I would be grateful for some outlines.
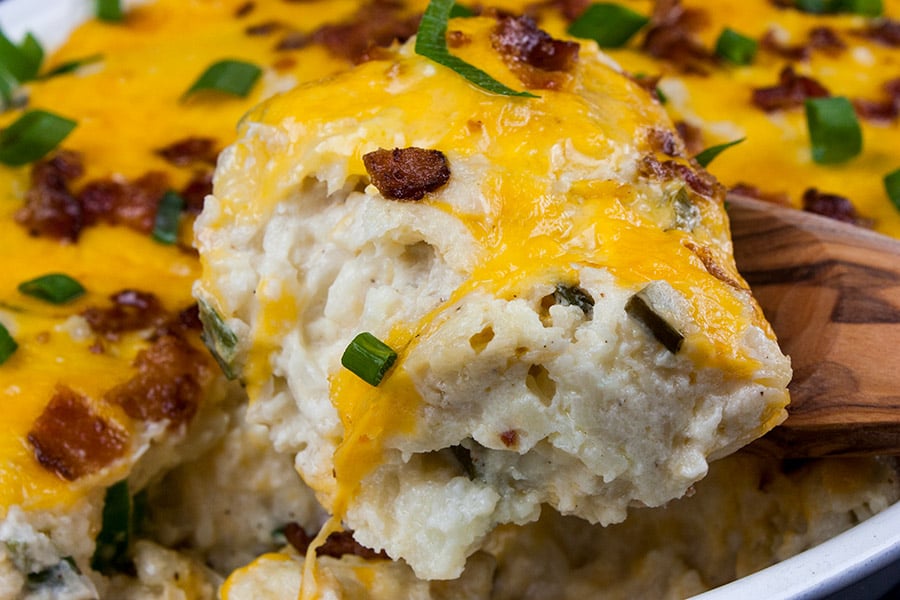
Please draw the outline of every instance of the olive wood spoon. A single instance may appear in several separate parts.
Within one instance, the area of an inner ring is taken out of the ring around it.
[[[900,241],[836,220],[758,200],[732,195],[727,198],[736,262],[775,331],[782,349],[791,357],[794,375],[789,387],[791,395],[788,420],[754,444],[755,448],[784,457],[857,456],[880,454],[900,454]]]

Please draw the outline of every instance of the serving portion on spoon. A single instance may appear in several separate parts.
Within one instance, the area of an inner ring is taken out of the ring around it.
[[[783,351],[791,357],[794,374],[789,387],[791,394],[788,419],[755,445],[788,457],[850,456],[900,454],[900,355],[895,351],[900,345],[900,241],[864,229],[817,215],[733,194],[727,199],[736,262],[773,327]]]

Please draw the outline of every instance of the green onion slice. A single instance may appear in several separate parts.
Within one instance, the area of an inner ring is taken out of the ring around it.
[[[121,22],[124,18],[124,12],[120,0],[96,0],[96,17],[100,20],[108,22]]]
[[[133,519],[132,503],[127,480],[122,480],[107,488],[104,501],[101,530],[97,536],[95,551],[91,561],[91,568],[105,574],[122,571],[129,566],[130,562],[127,556],[134,524]]]
[[[684,335],[680,332],[654,307],[654,303],[649,292],[648,287],[633,295],[626,303],[625,310],[628,315],[644,325],[657,340],[668,350],[674,354],[680,350],[684,340]]]
[[[343,366],[368,383],[373,386],[379,385],[386,373],[397,359],[397,353],[387,345],[370,333],[364,332],[357,335],[343,353],[341,360]]]
[[[626,7],[613,3],[596,3],[591,5],[574,21],[570,25],[567,31],[572,36],[596,41],[600,47],[613,48],[624,46],[635,34],[649,22],[649,18]]]
[[[236,365],[238,337],[225,323],[223,319],[215,309],[202,299],[198,301],[199,307],[199,317],[203,325],[202,340],[228,379],[235,379],[238,375],[238,369]]]
[[[0,322],[0,365],[7,361],[17,349],[18,345],[4,325]]]
[[[76,127],[76,122],[43,110],[34,110],[26,112],[0,133],[0,163],[10,166],[21,166],[39,159],[55,148]]]
[[[757,52],[758,44],[755,39],[748,37],[729,28],[725,28],[721,33],[716,42],[715,51],[716,55],[737,65],[749,65],[753,60]]]
[[[20,283],[17,289],[22,293],[55,304],[63,304],[71,301],[85,294],[85,288],[76,280],[66,274],[58,273],[51,273]]]
[[[31,33],[27,33],[21,44],[17,45],[11,41],[0,31],[0,65],[19,82],[28,81],[36,76],[43,60],[44,52],[38,41]]]
[[[900,210],[900,169],[897,169],[884,177],[884,185],[888,196],[892,203],[899,212]]]
[[[185,204],[184,199],[174,191],[167,190],[161,200],[156,214],[152,237],[159,242],[165,244],[174,244],[178,238],[178,233],[181,214]]]
[[[420,55],[452,70],[477,86],[492,93],[509,96],[532,97],[537,97],[526,91],[516,91],[504,85],[485,72],[455,56],[450,53],[446,41],[447,23],[451,12],[454,6],[454,0],[431,0],[421,19],[415,45],[415,52]]]
[[[849,13],[872,17],[880,16],[883,12],[883,5],[882,0],[796,0],[795,7],[802,12],[817,14]]]
[[[246,97],[262,73],[262,69],[252,63],[236,60],[222,60],[211,65],[206,70],[182,96],[182,100],[202,90],[215,91],[242,97]]]
[[[862,132],[852,103],[846,97],[809,98],[805,102],[805,109],[808,128],[812,149],[812,157],[815,162],[821,164],[831,164],[844,162],[858,155],[862,149]]]
[[[464,6],[457,3],[454,3],[449,15],[449,18],[465,18],[474,16],[475,13],[470,9]]]
[[[104,57],[100,54],[96,54],[85,57],[68,61],[61,63],[52,69],[40,75],[39,79],[48,79],[57,76],[71,73],[86,65],[101,61]]]
[[[707,148],[697,154],[694,158],[702,167],[706,167],[720,154],[725,150],[742,142],[746,139],[744,138],[739,138],[739,139],[729,142]]]

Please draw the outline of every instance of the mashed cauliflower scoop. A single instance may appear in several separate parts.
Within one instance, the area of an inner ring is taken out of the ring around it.
[[[630,505],[658,506],[682,495],[707,472],[708,461],[726,455],[772,428],[784,418],[790,368],[732,259],[723,188],[687,154],[664,110],[648,91],[617,69],[596,47],[551,39],[526,19],[480,17],[450,21],[450,51],[514,89],[529,89],[533,98],[490,94],[404,45],[331,79],[284,94],[257,108],[242,121],[239,140],[224,153],[196,232],[205,271],[194,289],[203,309],[207,338],[226,370],[244,382],[251,398],[250,418],[268,426],[275,449],[295,455],[295,466],[323,504],[362,544],[408,562],[420,578],[454,578],[496,524],[537,520],[542,503],[600,524],[622,521]],[[365,381],[340,363],[346,349],[363,332],[398,355],[381,379]]]

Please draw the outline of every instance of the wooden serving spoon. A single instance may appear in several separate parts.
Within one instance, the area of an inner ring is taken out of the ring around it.
[[[854,456],[881,454],[900,454],[900,242],[889,237],[814,214],[739,196],[727,197],[737,268],[745,277],[773,327],[783,350],[791,357],[794,371],[788,419],[755,444],[783,457]]]

